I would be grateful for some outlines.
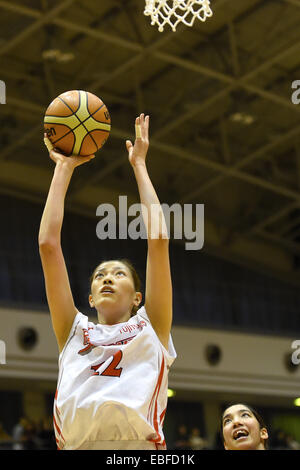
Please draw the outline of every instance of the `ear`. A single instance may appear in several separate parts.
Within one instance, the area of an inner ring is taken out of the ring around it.
[[[268,437],[268,432],[266,428],[262,428],[260,431],[260,435],[262,440],[264,441],[268,439],[269,435]]]
[[[94,303],[91,293],[89,296],[89,303],[90,307],[94,308],[93,307],[95,306]]]
[[[136,292],[135,295],[134,301],[134,305],[137,307],[139,306],[142,300],[142,293],[140,292]]]

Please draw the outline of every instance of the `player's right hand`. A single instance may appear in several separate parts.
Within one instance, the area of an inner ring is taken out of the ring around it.
[[[63,163],[72,168],[74,168],[87,162],[94,158],[95,156],[94,154],[85,157],[81,156],[77,156],[73,155],[67,156],[60,152],[58,149],[54,148],[46,133],[44,133],[44,143],[48,150],[50,158],[57,164],[58,163]]]

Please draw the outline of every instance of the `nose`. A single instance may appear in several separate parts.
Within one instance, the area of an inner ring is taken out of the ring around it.
[[[233,425],[233,427],[237,427],[241,425],[242,423],[242,421],[239,416],[235,416],[237,417],[233,417],[232,421]]]
[[[104,278],[103,283],[104,284],[112,284],[112,278],[111,280],[110,275],[108,275]]]

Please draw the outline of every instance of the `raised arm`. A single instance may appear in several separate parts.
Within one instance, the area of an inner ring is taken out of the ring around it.
[[[71,290],[67,271],[61,245],[61,231],[64,214],[64,203],[67,190],[75,167],[90,160],[94,156],[84,157],[66,157],[59,153],[51,149],[51,142],[45,137],[45,142],[48,147],[50,157],[55,163],[55,168],[48,195],[41,221],[39,233],[39,249],[45,281],[46,293],[54,331],[60,352],[62,350],[77,312],[74,302]]]
[[[169,337],[172,321],[172,287],[169,256],[169,240],[163,212],[158,198],[147,171],[146,164],[146,157],[149,145],[149,116],[145,117],[142,113],[136,120],[136,139],[134,145],[129,141],[125,141],[129,155],[129,160],[133,168],[138,187],[142,208],[147,209],[143,211],[143,218],[147,232],[148,247],[146,277],[145,307],[151,323],[163,345],[168,348]]]

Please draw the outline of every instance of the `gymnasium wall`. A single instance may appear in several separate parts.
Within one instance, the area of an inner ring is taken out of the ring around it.
[[[296,398],[299,393],[300,368],[287,368],[286,355],[292,353],[292,343],[297,337],[290,337],[282,338],[274,336],[254,335],[235,332],[224,332],[207,329],[174,326],[172,330],[173,340],[178,356],[170,371],[170,387],[177,389],[210,392],[234,393]],[[58,351],[49,316],[38,312],[0,308],[0,320],[1,328],[0,339],[6,344],[6,364],[0,364],[0,378],[15,378],[45,380],[56,382],[57,372]],[[210,346],[219,346],[219,355],[215,349]]]

